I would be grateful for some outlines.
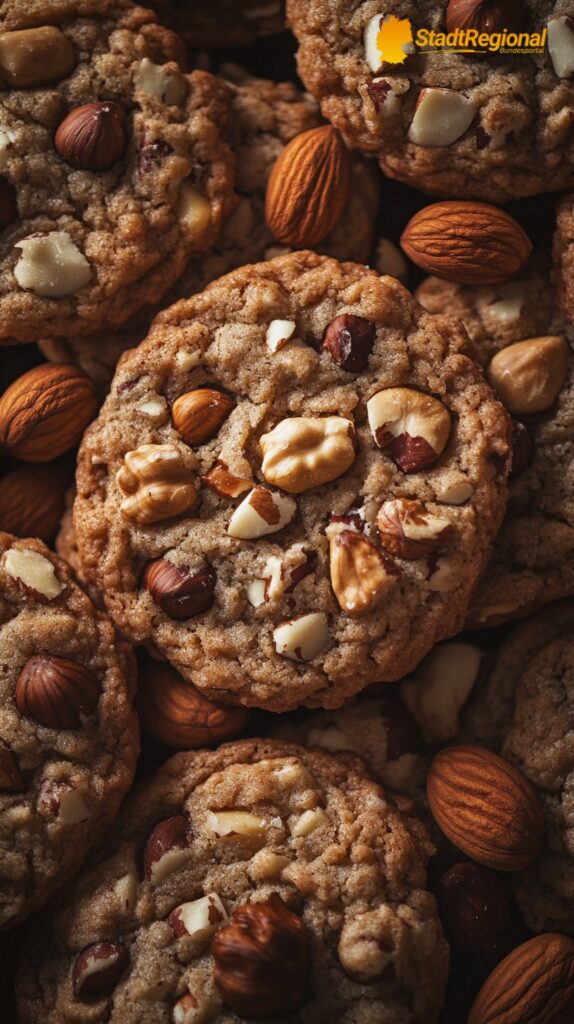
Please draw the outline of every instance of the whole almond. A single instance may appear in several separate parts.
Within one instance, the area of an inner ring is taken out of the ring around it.
[[[149,733],[167,745],[177,749],[195,749],[220,743],[236,736],[242,731],[247,721],[247,712],[242,708],[213,703],[197,691],[194,686],[184,680],[175,670],[168,666],[150,662],[142,671],[138,696],[138,704],[142,722]]]
[[[574,939],[561,934],[547,933],[535,937],[515,949],[497,965],[480,990],[471,1009],[467,1024],[569,1024],[574,1018]]]
[[[347,200],[349,184],[349,157],[348,152],[337,131],[328,124],[299,134],[286,146],[274,165],[267,186],[265,213],[267,225],[276,239],[286,245],[303,248],[316,246],[325,238],[339,220]]]
[[[193,446],[202,444],[214,437],[235,406],[234,400],[224,392],[209,388],[199,388],[193,391],[185,393],[176,399],[172,407],[172,419],[174,427],[188,445]]]
[[[536,859],[541,847],[544,829],[543,810],[537,793],[527,778],[511,763],[486,749],[469,745],[445,748],[434,757],[427,778],[427,795],[432,812],[441,829],[452,842],[478,863],[498,871],[515,871],[526,867]]]
[[[502,283],[523,270],[531,254],[532,244],[520,225],[504,211],[488,204],[469,201],[447,201],[427,206],[410,220],[401,238],[401,245],[408,257],[425,272],[454,283],[484,285]]]
[[[46,462],[56,458],[78,443],[86,427],[95,416],[98,408],[98,400],[94,385],[90,378],[76,366],[63,364],[43,364],[22,375],[6,390],[0,399],[0,444],[8,454],[28,462]]]
[[[65,495],[70,476],[69,470],[65,466],[51,464],[44,466],[24,466],[6,475],[0,482],[0,529],[15,536],[26,537],[37,537],[46,542],[50,542],[56,535],[65,506]]]

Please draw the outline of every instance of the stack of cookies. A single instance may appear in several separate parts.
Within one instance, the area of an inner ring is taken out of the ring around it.
[[[574,1018],[574,230],[574,13],[562,2],[455,0],[438,4],[346,0],[186,3],[155,0],[147,10],[129,0],[6,0],[0,12],[0,996],[6,1024],[238,1024],[252,1020],[305,1024],[566,1024]],[[543,39],[536,53],[417,51],[411,27],[435,31],[528,32]]]

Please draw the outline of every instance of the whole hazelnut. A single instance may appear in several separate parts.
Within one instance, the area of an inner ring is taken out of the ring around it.
[[[121,106],[113,102],[97,102],[83,105],[71,110],[58,127],[54,142],[56,150],[64,161],[77,169],[92,171],[103,171],[108,169],[122,157],[125,148],[126,138],[123,124],[125,115]]]
[[[439,912],[447,940],[457,951],[469,953],[490,954],[505,952],[512,938],[513,921],[511,905],[505,880],[498,873],[473,862],[469,861],[456,864],[446,870],[439,880],[437,894]]]

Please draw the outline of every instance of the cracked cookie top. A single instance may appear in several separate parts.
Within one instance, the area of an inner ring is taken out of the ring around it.
[[[30,934],[21,972],[19,1007],[22,1024],[37,1020],[125,1024],[151,1022],[227,1024],[257,1017],[309,1024],[328,1017],[344,1024],[411,1024],[436,1021],[443,996],[449,958],[432,897],[426,890],[426,862],[432,849],[422,825],[406,815],[365,775],[361,763],[350,755],[337,758],[277,741],[249,740],[222,746],[218,751],[178,754],[125,805],[106,848],[54,907],[50,920]]]
[[[398,678],[414,667],[437,640],[461,627],[471,590],[484,564],[504,508],[509,451],[507,416],[467,351],[468,337],[452,318],[429,317],[398,282],[362,268],[303,251],[237,270],[159,315],[145,343],[123,358],[99,418],[85,435],[79,458],[74,523],[83,570],[102,594],[114,621],[136,642],[151,640],[181,673],[214,698],[282,711],[302,703],[333,708],[371,682]]]
[[[391,0],[287,0],[288,18],[299,41],[298,68],[304,83],[321,104],[323,113],[351,144],[378,158],[385,173],[433,194],[500,201],[564,189],[574,184],[574,154],[570,114],[574,101],[574,33],[569,20],[570,6],[562,0],[519,0],[515,4],[485,5],[483,31],[537,34],[541,52],[468,54],[444,50],[444,43],[433,50],[429,42],[424,52],[412,42],[419,28],[442,34],[461,28],[481,29],[481,14],[462,4]],[[380,33],[393,18],[388,37],[392,44],[381,43]]]
[[[191,254],[205,251],[214,240],[231,195],[231,155],[217,127],[225,118],[226,92],[214,77],[201,71],[185,77],[180,68],[184,47],[172,32],[156,23],[154,14],[125,0],[57,0],[49,4],[11,0],[3,5],[0,20],[0,293],[0,340],[34,341],[40,335],[68,336],[92,332],[122,323],[147,303],[159,300],[179,276]]]
[[[557,310],[548,273],[536,270],[526,277],[496,287],[459,286],[430,278],[417,289],[417,298],[429,312],[456,315],[463,321],[492,382],[513,417],[513,468],[510,480],[508,509],[501,529],[495,540],[492,557],[474,596],[467,624],[473,627],[494,626],[505,620],[523,617],[547,602],[571,595],[574,587],[574,361],[571,329]]]
[[[69,568],[39,541],[19,539],[0,533],[0,911],[0,926],[11,926],[45,903],[49,896],[75,873],[88,851],[101,839],[131,784],[138,751],[138,729],[132,701],[135,684],[135,666],[126,646],[120,643],[110,622],[98,612],[73,580]]]

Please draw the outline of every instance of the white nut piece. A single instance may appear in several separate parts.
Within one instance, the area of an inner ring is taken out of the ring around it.
[[[292,660],[300,662],[311,661],[322,651],[329,639],[329,633],[327,616],[322,611],[303,615],[288,621],[275,628],[273,635],[277,653]]]
[[[134,74],[134,86],[136,91],[149,95],[170,105],[177,105],[183,102],[187,94],[187,83],[184,77],[175,64],[158,65],[146,57],[140,63]]]
[[[158,396],[147,399],[139,404],[137,408],[139,412],[148,417],[155,422],[159,423],[167,420],[168,407],[165,398]]]
[[[139,881],[137,873],[134,865],[127,873],[119,878],[114,885],[113,889],[119,905],[120,913],[125,914],[131,914],[135,910],[137,899],[137,892]]]
[[[296,417],[284,419],[271,431],[260,438],[260,445],[263,456],[262,472],[268,482],[289,492],[297,494],[318,487],[339,477],[351,466],[355,458],[354,439],[354,425],[348,418],[335,416],[321,417]]]
[[[264,579],[255,579],[248,584],[246,590],[248,601],[255,608],[262,606],[266,601],[266,591],[267,581]]]
[[[443,545],[452,530],[452,525],[450,521],[434,514],[422,503],[416,500],[398,498],[386,501],[382,505],[377,518],[377,526],[382,546],[392,555],[407,560],[415,560],[429,555]]]
[[[527,298],[527,286],[525,282],[509,282],[499,287],[494,294],[492,301],[488,302],[487,314],[501,324],[511,323],[520,317]]]
[[[461,137],[469,128],[476,114],[476,107],[468,98],[453,90],[437,88],[426,88],[421,91],[413,119],[408,134],[410,141],[421,146],[432,147],[449,146]]]
[[[11,548],[5,554],[3,560],[3,566],[7,574],[12,578],[21,582],[26,588],[39,594],[48,600],[52,600],[59,596],[64,588],[57,575],[54,566],[50,560],[34,551],[15,548]]]
[[[556,75],[560,78],[566,78],[574,75],[574,33],[571,20],[567,15],[551,19],[548,24],[548,49]]]
[[[185,179],[179,187],[176,208],[176,215],[179,221],[193,238],[199,238],[203,236],[210,226],[211,220],[211,207],[209,202],[189,180]]]
[[[483,656],[482,651],[470,644],[456,642],[438,644],[411,676],[402,683],[400,689],[401,698],[421,728],[426,738],[431,741],[444,742],[454,738],[459,733],[459,716],[471,693],[478,676]]]
[[[436,496],[438,502],[442,504],[450,504],[455,506],[459,506],[467,502],[472,496],[474,492],[473,486],[465,480],[453,480],[439,487]]]
[[[261,486],[256,486],[233,512],[226,532],[232,537],[243,540],[253,540],[280,531],[292,522],[297,512],[297,505],[293,498],[270,490]]]
[[[259,883],[273,881],[279,879],[284,868],[288,866],[290,862],[289,858],[278,854],[268,848],[262,848],[250,859],[248,870],[249,875],[252,880]]]
[[[385,562],[381,554],[367,538],[354,530],[341,529],[337,526],[330,526],[327,530],[330,543],[330,574],[332,587],[341,609],[351,616],[361,616],[373,610],[379,599],[395,585],[398,571],[391,571],[389,563]]]
[[[59,798],[58,820],[61,824],[68,825],[78,824],[87,820],[91,817],[91,813],[82,795],[73,789],[68,789],[63,792]]]
[[[379,448],[391,457],[403,473],[417,472],[431,466],[437,461],[447,445],[451,428],[450,414],[444,405],[436,398],[408,388],[400,387],[382,390],[371,397],[367,404],[369,424],[374,439]]]
[[[169,920],[178,936],[185,934],[198,940],[205,940],[210,938],[220,927],[228,922],[228,915],[218,893],[210,893],[196,900],[181,904],[172,911]]]
[[[202,364],[203,360],[203,352],[199,349],[195,351],[180,350],[176,353],[175,360],[177,364],[182,371],[187,372],[191,370],[197,366]]]
[[[289,827],[290,834],[294,837],[304,837],[310,834],[328,821],[327,816],[322,808],[319,807],[314,809],[309,809],[302,813]]]
[[[209,812],[207,819],[208,826],[215,836],[224,839],[230,839],[238,836],[247,841],[251,847],[258,849],[265,845],[267,838],[267,824],[266,820],[249,812],[237,810],[229,810],[227,811]]]
[[[88,284],[92,277],[92,271],[86,258],[65,231],[55,231],[50,233],[34,235],[20,240],[14,245],[22,253],[14,268],[14,274],[18,284],[23,289],[33,291],[37,296],[57,298],[75,293]]]
[[[275,353],[285,346],[295,333],[296,325],[294,321],[283,319],[277,319],[270,322],[266,335],[266,344],[271,353]]]

